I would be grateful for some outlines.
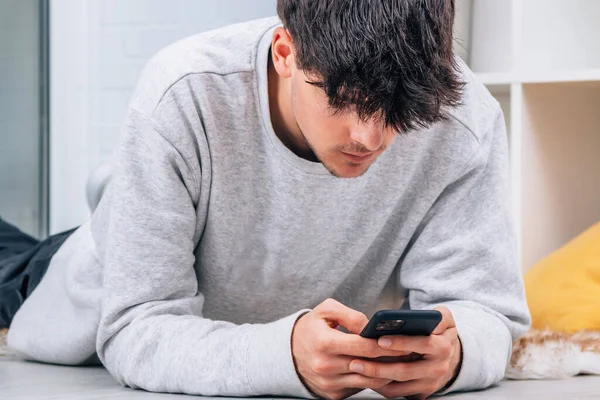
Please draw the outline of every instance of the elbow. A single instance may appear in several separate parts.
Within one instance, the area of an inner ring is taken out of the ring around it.
[[[103,365],[113,378],[121,385],[125,387],[130,387],[134,389],[143,389],[152,391],[152,389],[141,385],[135,373],[134,361],[133,361],[131,356],[126,353],[108,345],[103,348],[102,353],[99,352],[98,355]]]
[[[115,333],[109,332],[100,325],[96,339],[96,349],[98,357],[103,365],[115,380],[116,380],[123,386],[127,386],[136,387],[130,384],[129,374],[132,368],[129,364],[133,361],[130,353],[125,352],[120,349],[118,345],[119,336],[119,332]]]
[[[96,345],[97,354],[103,365],[114,379],[123,386],[135,389],[141,389],[153,392],[162,392],[166,390],[158,384],[159,379],[154,379],[160,374],[152,355],[153,349],[142,341],[133,339],[134,335],[128,332],[128,325],[125,328],[113,334],[107,335],[105,330],[99,330]]]

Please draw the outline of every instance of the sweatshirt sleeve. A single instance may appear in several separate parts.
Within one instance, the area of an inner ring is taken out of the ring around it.
[[[442,393],[485,388],[502,380],[511,353],[512,341],[528,330],[530,317],[525,298],[523,280],[517,253],[516,239],[509,209],[509,196],[507,139],[502,112],[498,110],[488,129],[481,136],[478,147],[461,173],[440,195],[418,228],[401,263],[398,283],[408,291],[409,308],[414,309],[429,309],[443,305],[452,312],[463,348],[463,359],[459,375],[452,385]]]
[[[123,385],[158,392],[171,392],[210,396],[244,396],[269,395],[311,397],[297,376],[291,354],[291,331],[296,320],[303,311],[271,323],[239,325],[202,318],[203,296],[198,290],[194,253],[197,218],[195,206],[199,189],[199,160],[186,159],[173,145],[169,137],[158,130],[152,120],[136,111],[129,111],[117,157],[115,171],[101,211],[96,216],[94,234],[98,249],[98,259],[104,266],[102,310],[96,346],[99,357],[110,373]]]

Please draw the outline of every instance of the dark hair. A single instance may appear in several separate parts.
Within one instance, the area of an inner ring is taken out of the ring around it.
[[[453,51],[454,0],[278,0],[277,7],[278,14],[293,40],[297,65],[314,81],[308,82],[323,89],[328,97],[330,108],[338,112],[351,108],[365,121],[376,118],[403,133],[447,118],[445,108],[460,105],[463,84],[460,80],[457,63]]]

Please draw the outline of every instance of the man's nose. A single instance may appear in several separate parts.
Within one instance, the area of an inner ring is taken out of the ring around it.
[[[359,143],[372,152],[376,151],[382,146],[384,137],[384,133],[382,127],[374,125],[368,125],[366,124],[355,127],[351,132],[351,139],[355,142]]]

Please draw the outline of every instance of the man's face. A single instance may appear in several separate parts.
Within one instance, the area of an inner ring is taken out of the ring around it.
[[[291,92],[292,100],[292,109],[296,122],[306,141],[320,162],[336,177],[349,178],[361,176],[384,150],[389,146],[397,135],[395,130],[385,126],[379,121],[374,120],[367,122],[360,121],[356,113],[351,110],[346,110],[340,113],[335,113],[329,108],[327,96],[322,89],[308,83],[310,79],[301,71],[296,69],[292,75],[292,88]]]

